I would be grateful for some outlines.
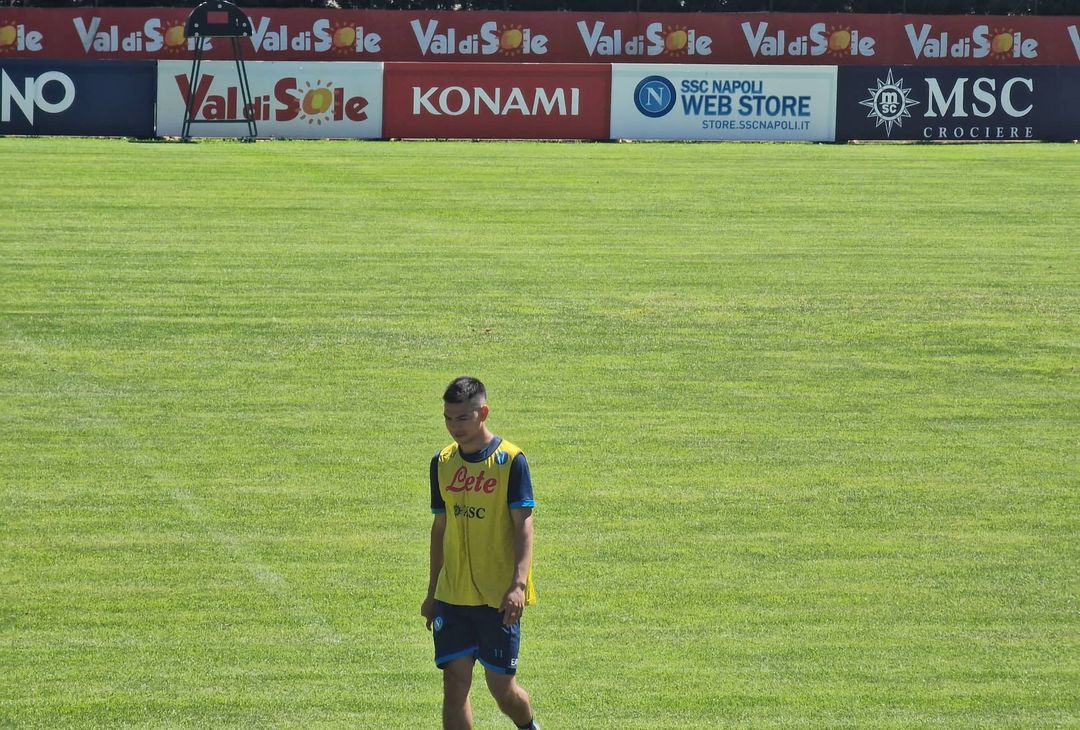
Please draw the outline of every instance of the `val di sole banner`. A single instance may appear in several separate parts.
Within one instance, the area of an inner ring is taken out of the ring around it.
[[[383,72],[381,63],[331,63],[256,62],[246,64],[253,103],[253,113],[260,137],[309,139],[326,138],[353,138],[376,139],[382,137]],[[235,62],[209,61],[202,64],[199,81],[193,88],[190,77],[191,63],[184,61],[158,62],[157,136],[180,136],[186,105],[191,100],[193,111],[192,137],[238,137],[247,131],[242,125],[212,123],[243,118],[243,104]]]
[[[1015,67],[938,67],[888,66],[839,69],[837,140],[1001,141],[1068,140],[1080,138],[1080,67],[1035,66]]]
[[[617,64],[612,69],[611,137],[619,139],[659,140],[802,141],[833,141],[835,136],[836,84],[837,67],[765,66],[708,66]]]
[[[155,64],[151,62],[103,62],[0,59],[0,134],[66,135],[152,137],[154,131]]]
[[[297,61],[620,63],[860,65],[1074,65],[1080,63],[1080,17],[962,16],[793,13],[708,13],[674,14],[622,13],[343,10],[249,8],[254,33],[243,47],[248,60]],[[83,59],[172,60],[190,59],[194,43],[183,35],[188,8],[11,8],[0,8],[0,57]],[[208,58],[229,59],[229,44],[211,40]]]

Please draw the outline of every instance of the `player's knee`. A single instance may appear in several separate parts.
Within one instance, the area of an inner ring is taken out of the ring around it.
[[[493,675],[488,674],[487,679],[487,685],[492,696],[503,710],[517,706],[529,700],[523,689],[516,682],[513,676]]]
[[[462,702],[468,697],[471,687],[470,682],[459,678],[449,677],[444,677],[444,696],[449,700],[456,702]]]

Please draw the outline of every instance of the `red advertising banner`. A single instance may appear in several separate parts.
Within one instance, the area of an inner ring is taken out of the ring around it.
[[[575,63],[602,62],[870,65],[964,65],[1011,64],[1080,65],[1080,16],[940,16],[792,13],[705,13],[667,14],[625,13],[339,10],[295,9],[249,9],[255,34],[244,44],[249,59],[276,61],[452,61]],[[107,59],[190,59],[192,42],[183,36],[187,8],[95,8],[57,9],[0,7],[0,58]],[[207,58],[228,59],[226,42],[213,42]]]
[[[610,123],[611,67],[607,64],[530,64],[510,63],[477,65],[469,63],[389,63],[384,66],[383,137],[394,138],[608,139]]]

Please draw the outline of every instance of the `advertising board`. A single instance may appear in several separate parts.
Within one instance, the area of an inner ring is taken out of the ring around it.
[[[259,136],[290,138],[378,138],[382,136],[382,64],[358,62],[252,62],[246,65]],[[235,63],[223,61],[209,61],[202,64],[198,86],[191,89],[191,63],[186,61],[164,61],[158,63],[157,132],[159,136],[179,136],[181,131],[185,107],[190,97],[194,106],[192,137],[241,137],[246,128],[241,125],[211,123],[218,120],[243,119],[242,98]]]
[[[245,8],[253,25],[253,37],[243,42],[245,57],[254,60],[480,62],[864,65],[910,64],[921,65],[1052,65],[1080,64],[1080,16],[995,16],[815,13],[625,13],[371,10],[340,10],[305,8]],[[115,7],[37,8],[0,8],[0,56],[84,59],[190,59],[193,43],[183,35],[188,7]],[[229,46],[223,41],[211,39],[208,58],[229,59]]]
[[[611,73],[608,64],[505,64],[391,63],[385,66],[384,133],[387,137],[402,138],[607,139],[609,130]]]
[[[678,140],[800,141],[833,141],[835,132],[836,88],[836,67],[758,66],[714,66],[614,64],[612,74],[611,137],[618,139]]]
[[[153,109],[155,74],[153,62],[103,62],[0,59],[0,134],[71,135],[153,137]]]
[[[1059,82],[1061,90],[1061,105],[1057,113],[1058,123],[1057,140],[1080,140],[1080,66],[1061,66],[1059,70]]]
[[[1062,74],[1062,67],[1048,66],[1003,67],[930,67],[895,66],[839,69],[837,140],[1019,141],[1075,139],[1078,135],[1080,124],[1075,113],[1080,88],[1077,84],[1077,73]]]

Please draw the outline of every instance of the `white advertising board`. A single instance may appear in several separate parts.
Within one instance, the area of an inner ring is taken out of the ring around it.
[[[611,137],[617,139],[667,140],[816,141],[835,141],[837,68],[833,66],[773,66],[666,64],[614,64],[612,78]]]
[[[312,138],[380,138],[382,133],[383,99],[383,64],[374,62],[247,62],[246,68],[259,137]],[[186,61],[163,61],[158,63],[157,136],[177,136],[181,134],[185,105],[192,94],[195,112],[191,133],[192,137],[238,137],[247,135],[247,125],[203,123],[209,121],[242,118],[242,96],[235,62],[229,61],[202,62],[198,87],[189,91],[191,63]]]

